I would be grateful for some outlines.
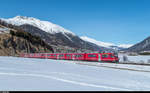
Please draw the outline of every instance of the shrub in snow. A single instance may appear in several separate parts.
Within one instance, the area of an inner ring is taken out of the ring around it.
[[[127,56],[124,55],[123,58],[123,62],[125,62],[129,61]]]
[[[144,63],[144,61],[142,60],[140,60],[139,63]]]
[[[150,59],[149,60],[148,58],[147,63],[150,63]]]

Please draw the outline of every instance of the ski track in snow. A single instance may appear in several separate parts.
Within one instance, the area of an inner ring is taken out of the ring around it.
[[[117,90],[124,90],[129,91],[129,89],[121,88],[112,87],[99,85],[92,84],[83,82],[74,81],[60,78],[47,75],[37,74],[28,74],[14,73],[6,73],[0,72],[0,75],[4,75],[15,76],[22,76],[35,77],[39,77],[52,79],[60,81],[67,83],[70,83],[78,85],[92,87],[103,88]]]

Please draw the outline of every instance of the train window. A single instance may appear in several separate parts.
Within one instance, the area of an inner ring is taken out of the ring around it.
[[[51,54],[46,55],[49,56],[51,56]]]
[[[71,57],[71,55],[66,55],[67,57]]]
[[[62,55],[59,55],[59,57],[64,57],[63,53]]]
[[[108,56],[109,55],[106,54],[102,55],[102,58],[107,58]]]
[[[52,55],[55,57],[56,57],[56,54]]]
[[[96,57],[96,55],[90,54],[89,53],[88,57]]]
[[[109,56],[112,58],[114,58],[114,56],[112,55]]]
[[[46,56],[43,54],[41,54],[41,56]]]
[[[83,57],[83,55],[75,55],[75,57]]]

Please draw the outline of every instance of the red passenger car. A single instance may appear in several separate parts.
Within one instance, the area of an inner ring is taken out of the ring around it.
[[[113,53],[87,53],[85,57],[85,60],[90,61],[103,61],[114,62],[118,62],[119,61],[118,56]]]
[[[64,59],[65,59],[65,54],[64,53],[60,53],[57,55],[57,59],[61,59],[59,60]]]
[[[72,60],[85,60],[85,53],[76,53],[74,54],[73,55]]]
[[[101,61],[116,62],[120,62],[119,61],[118,55],[117,55],[113,53],[102,53],[101,56]]]
[[[85,60],[90,61],[101,61],[101,57],[99,56],[102,56],[98,53],[86,53],[85,56]]]
[[[65,53],[65,60],[72,60],[73,56],[73,54],[71,53]]]

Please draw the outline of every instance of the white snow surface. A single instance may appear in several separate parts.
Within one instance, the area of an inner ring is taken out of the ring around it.
[[[62,27],[58,25],[52,23],[48,21],[42,21],[38,19],[32,17],[20,16],[15,16],[17,17],[6,19],[2,18],[0,19],[10,24],[17,25],[18,26],[26,24],[32,25],[39,28],[40,29],[49,33],[53,34],[57,33],[61,33],[66,34],[64,33],[75,35],[74,33],[66,29],[65,29]]]
[[[116,46],[124,48],[128,48],[132,46],[134,44],[123,44],[117,45],[113,43],[105,42],[99,41],[92,38],[90,38],[86,36],[81,36],[80,38],[85,41],[86,41],[96,44],[96,45],[105,47],[110,48],[112,46]]]
[[[109,47],[115,45],[113,43],[109,43],[95,40],[95,39],[90,38],[86,36],[81,36],[80,38],[85,41],[87,41],[95,44],[101,46],[109,48]]]
[[[0,56],[0,86],[1,84],[0,90],[7,91],[27,91],[25,90],[32,91],[44,91],[42,90],[49,91],[87,91],[85,90],[94,91],[130,91],[139,90],[141,91],[150,90],[150,72],[134,71],[131,70],[117,69],[106,67],[103,66],[111,66],[113,65],[109,63],[95,63],[99,65],[99,67],[95,66],[82,65],[76,64],[72,61],[62,60],[40,59],[27,58],[7,57]],[[149,66],[145,67],[143,65],[143,70],[147,70],[150,68]],[[135,66],[134,69],[139,68],[138,66]],[[127,66],[126,67],[130,68],[130,65],[126,65]],[[125,65],[122,65],[119,67],[124,67]],[[116,64],[115,64],[112,66],[116,66]],[[78,61],[76,62],[80,62],[82,61]]]
[[[129,56],[125,54],[120,54],[119,57],[121,62],[123,60],[123,56],[126,56],[129,61],[129,62],[138,63],[146,63],[150,64],[150,61],[147,60],[150,60],[150,56],[148,55],[143,55],[133,56]]]
[[[118,47],[127,48],[131,47],[132,46],[134,45],[132,44],[122,44],[118,45]]]

